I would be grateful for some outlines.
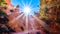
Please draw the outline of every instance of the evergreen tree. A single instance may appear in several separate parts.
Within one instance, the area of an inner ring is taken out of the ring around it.
[[[8,15],[4,12],[0,10],[0,23],[2,24],[6,24],[9,20],[8,19]]]

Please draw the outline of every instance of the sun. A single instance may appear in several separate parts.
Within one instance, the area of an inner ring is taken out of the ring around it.
[[[25,15],[29,15],[30,11],[31,13],[31,8],[27,6],[25,6],[23,10],[25,11],[23,11]]]

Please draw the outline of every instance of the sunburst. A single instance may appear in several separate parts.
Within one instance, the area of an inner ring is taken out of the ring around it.
[[[35,31],[37,30],[35,30],[33,24],[34,26],[34,23],[30,23],[33,29],[34,30],[30,30],[29,32],[28,27],[29,20],[28,19],[29,16],[33,16],[33,19],[35,19],[39,22],[41,23],[38,23],[42,25],[40,26],[42,26],[47,30],[49,30],[49,28],[47,29],[47,27],[49,27],[47,24],[41,20],[37,18],[34,14],[35,10],[36,11],[38,12],[40,8],[41,7],[34,7],[33,5],[31,6],[33,0],[32,0],[28,3],[24,3],[23,0],[22,1],[22,5],[21,3],[19,4],[23,6],[20,7],[23,7],[19,10],[23,12],[23,14],[17,17],[16,19],[18,19],[24,14],[24,15],[26,18],[26,23],[25,21],[26,29],[23,33],[27,33]],[[38,0],[34,0],[36,1]],[[31,17],[30,19],[32,19]]]

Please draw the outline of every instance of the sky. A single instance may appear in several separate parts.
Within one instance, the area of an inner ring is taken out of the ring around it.
[[[20,12],[25,12],[23,11],[25,6],[27,7],[27,6],[31,8],[30,14],[38,13],[40,8],[40,0],[11,0],[11,4],[12,4],[16,7],[18,4],[20,7]]]

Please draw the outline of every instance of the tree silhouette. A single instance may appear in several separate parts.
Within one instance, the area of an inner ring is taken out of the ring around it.
[[[6,24],[9,20],[8,19],[8,15],[4,12],[0,10],[0,23],[2,24]]]

